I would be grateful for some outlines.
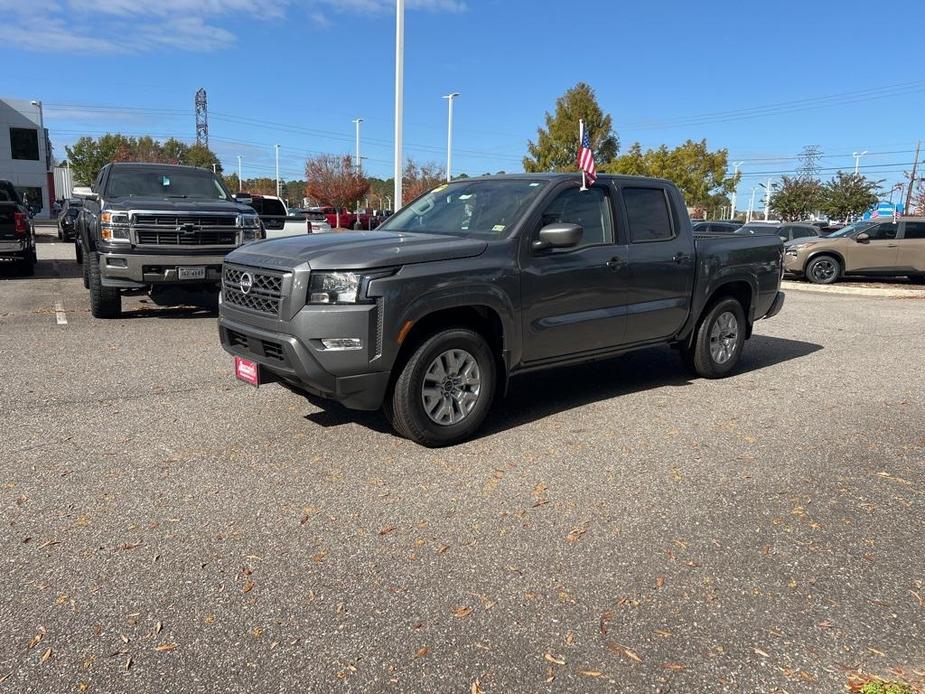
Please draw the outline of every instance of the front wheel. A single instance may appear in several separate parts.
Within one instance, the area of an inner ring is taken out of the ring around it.
[[[842,268],[840,262],[834,257],[825,255],[814,258],[806,267],[806,276],[810,282],[818,284],[831,284],[837,281],[840,277]]]
[[[119,317],[121,313],[121,296],[119,288],[106,287],[102,285],[98,255],[94,252],[86,259],[88,267],[91,313],[92,317],[105,319]]]
[[[444,446],[464,440],[472,436],[484,421],[492,402],[496,388],[497,370],[493,355],[486,341],[480,334],[465,328],[453,328],[438,332],[419,345],[403,367],[385,406],[387,416],[399,434],[425,446]]]
[[[699,375],[706,378],[721,378],[730,374],[736,366],[740,358],[745,339],[746,329],[745,315],[741,304],[736,299],[728,298],[717,302],[707,313],[698,327],[693,345],[682,353],[683,360]]]

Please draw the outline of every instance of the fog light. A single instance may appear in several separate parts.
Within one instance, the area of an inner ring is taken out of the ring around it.
[[[320,340],[325,350],[336,351],[358,350],[363,348],[362,340],[358,338],[326,338]]]
[[[107,258],[106,260],[107,266],[119,268],[127,268],[127,260],[124,258]]]

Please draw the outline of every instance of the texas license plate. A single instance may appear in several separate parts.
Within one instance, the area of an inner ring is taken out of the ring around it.
[[[185,267],[178,267],[178,280],[196,280],[205,279],[206,275],[206,268],[203,266],[189,266]]]
[[[244,359],[236,356],[234,360],[235,377],[240,380],[254,386],[259,386],[260,377],[259,364],[253,361]]]

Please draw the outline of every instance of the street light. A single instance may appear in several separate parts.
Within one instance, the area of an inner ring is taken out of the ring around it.
[[[403,64],[404,42],[404,0],[396,0],[396,39],[395,82],[395,121],[394,166],[393,171],[395,204],[396,208],[400,208],[402,204],[402,132],[403,98]]]
[[[855,172],[854,170],[855,175],[859,175],[859,166],[860,158],[869,152],[866,150],[861,152],[854,152],[852,156],[855,158]]]
[[[243,155],[237,155],[238,165],[239,192],[243,192],[243,170],[242,165]]]
[[[275,154],[276,192],[276,196],[280,198],[280,184],[279,161],[280,145],[276,143],[275,148]]]
[[[752,215],[754,208],[755,195],[757,190],[759,186],[757,185],[752,188],[749,205],[747,212],[746,222],[750,222],[752,219]]]
[[[355,124],[356,134],[356,159],[355,166],[358,173],[362,174],[362,169],[360,149],[360,126],[363,121],[363,118],[358,118],[351,121]],[[360,201],[357,199],[356,222],[359,223],[360,211]]]
[[[768,221],[773,188],[774,186],[770,177],[765,185],[764,183],[757,184],[761,187],[766,189],[765,198],[764,221]]]
[[[734,219],[735,217],[737,198],[737,187],[738,183],[736,183],[736,188],[732,192],[731,208],[730,215],[730,219]],[[734,169],[734,179],[738,176],[738,172],[740,167],[744,162],[740,161],[733,163]]]
[[[452,180],[452,135],[453,113],[453,105],[454,99],[460,95],[458,92],[453,92],[442,97],[448,101],[448,127],[447,150],[447,167],[446,174],[448,183]]]

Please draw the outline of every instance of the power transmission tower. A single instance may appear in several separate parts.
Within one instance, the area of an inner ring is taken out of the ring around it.
[[[916,147],[914,160],[906,197],[904,209],[904,214],[909,215],[910,214],[909,210],[914,190],[916,186],[917,167],[919,159],[920,147],[921,143],[919,140]]]
[[[208,147],[209,143],[206,89],[200,88],[195,95],[196,136],[197,145]]]
[[[806,145],[799,154],[799,159],[798,178],[806,180],[814,180],[817,178],[819,169],[819,160],[823,154],[822,149],[816,145]]]

